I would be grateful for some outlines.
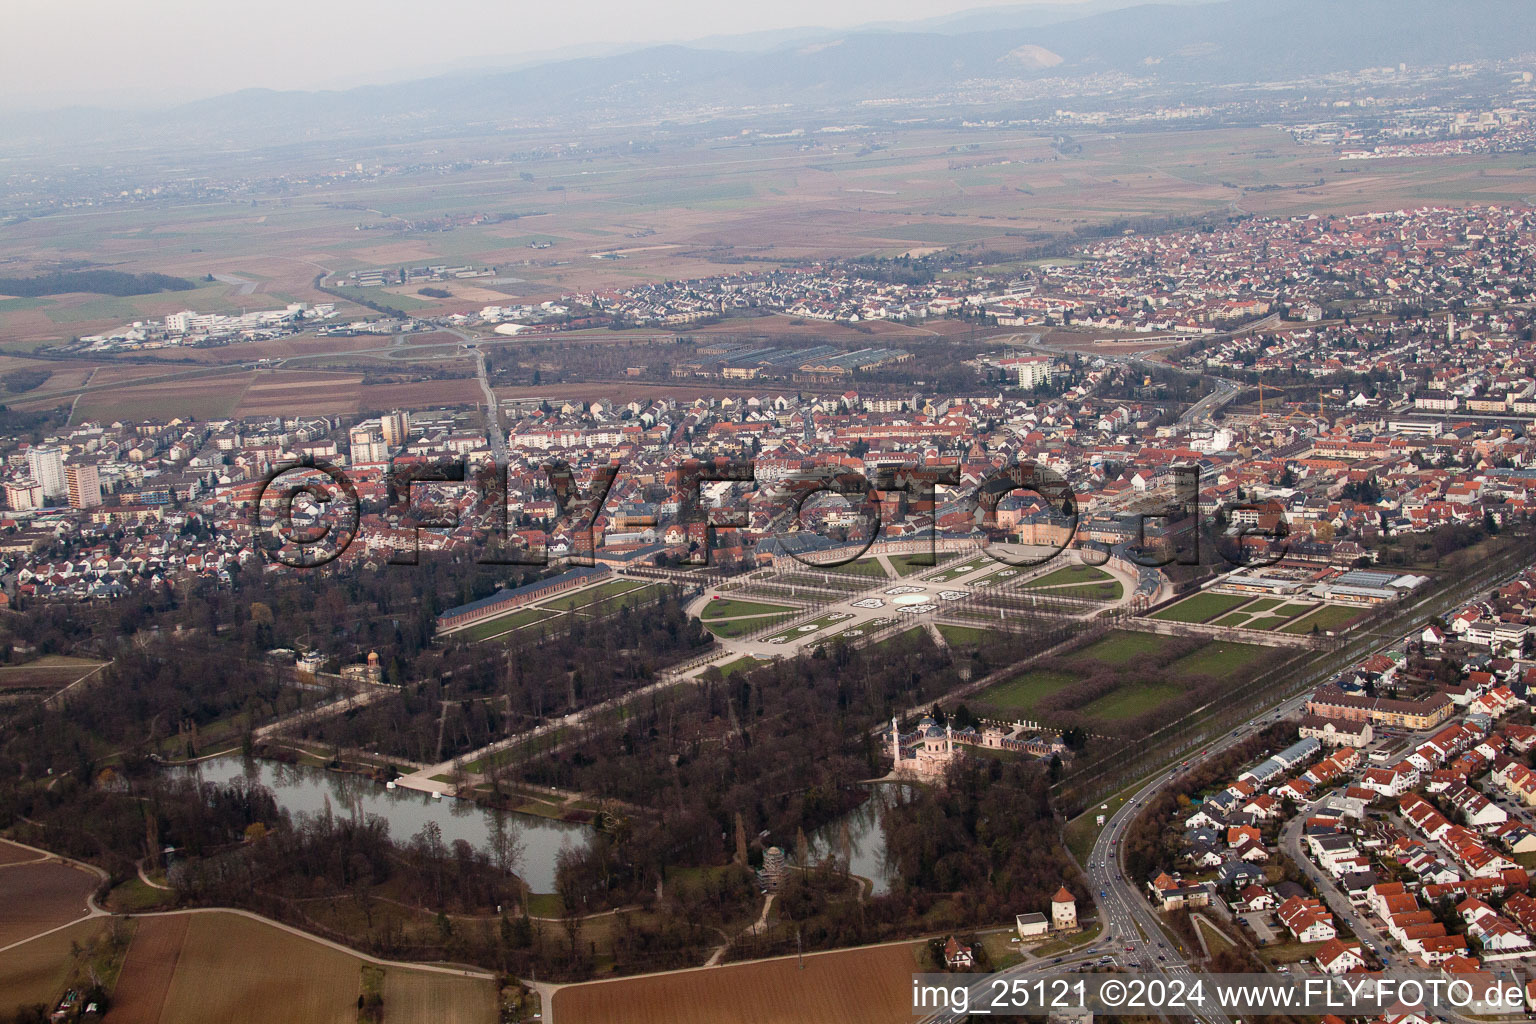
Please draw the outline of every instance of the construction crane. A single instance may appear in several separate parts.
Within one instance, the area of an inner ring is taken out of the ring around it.
[[[1260,418],[1265,418],[1266,415],[1264,407],[1264,393],[1266,390],[1284,395],[1284,390],[1285,389],[1260,383],[1257,386],[1259,397],[1259,408]]]

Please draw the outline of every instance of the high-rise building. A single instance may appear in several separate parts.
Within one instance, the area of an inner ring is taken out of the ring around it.
[[[78,509],[89,509],[103,504],[99,473],[96,465],[86,464],[70,465],[67,470],[68,493],[70,507]]]
[[[401,410],[396,410],[381,417],[382,436],[385,443],[393,449],[403,446],[407,440],[409,427],[409,413]]]
[[[43,495],[41,486],[33,480],[25,479],[4,484],[7,507],[15,511],[23,511],[39,509],[43,506]]]
[[[64,497],[69,490],[61,451],[55,447],[35,447],[28,450],[27,461],[30,475],[41,487],[44,498],[55,498]]]

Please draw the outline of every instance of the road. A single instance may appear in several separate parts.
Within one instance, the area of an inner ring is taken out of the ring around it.
[[[1189,427],[1206,421],[1216,410],[1232,401],[1243,389],[1240,385],[1232,381],[1214,377],[1214,387],[1212,391],[1187,409],[1178,419],[1178,426]]]
[[[461,338],[462,347],[474,358],[477,378],[486,401],[486,420],[487,434],[498,466],[505,466],[509,462],[505,436],[500,423],[499,405],[488,379],[485,357],[478,338],[461,330],[450,328],[440,328],[443,332]]]
[[[1112,928],[1117,939],[1135,947],[1132,966],[1146,967],[1148,959],[1155,956],[1141,938],[1143,934],[1159,945],[1168,945],[1149,902],[1141,892],[1138,881],[1126,876],[1122,855],[1131,822],[1145,803],[1177,777],[1178,769],[1164,769],[1138,788],[1109,818],[1090,853],[1088,875],[1092,886],[1098,894],[1098,911],[1108,936]],[[1257,725],[1300,711],[1316,685],[1332,677],[1341,661],[1352,663],[1372,652],[1387,649],[1403,637],[1394,630],[1383,641],[1381,633],[1365,632],[1341,649],[1340,654],[1303,681],[1298,693],[1273,707],[1261,709],[1244,724],[1197,755],[1203,759],[1219,753],[1242,741]],[[1519,571],[1495,564],[1462,580],[1458,585],[1418,598],[1398,611],[1394,620],[1409,614],[1420,620],[1448,612],[1490,585]],[[1158,948],[1157,952],[1167,957],[1167,966],[1152,959],[1154,973],[1189,973],[1193,970],[1182,950]],[[1230,1024],[1230,1018],[1216,1010],[1197,1018],[1216,1024]]]

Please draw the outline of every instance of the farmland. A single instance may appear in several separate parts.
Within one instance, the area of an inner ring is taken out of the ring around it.
[[[87,913],[86,899],[98,885],[95,876],[83,870],[58,861],[39,863],[21,863],[0,867],[0,948],[80,918]]]
[[[235,1024],[263,1024],[275,1020],[304,1021],[308,1024],[355,1024],[364,961],[351,954],[244,915],[216,912],[191,914],[179,945],[170,941],[172,932],[152,932],[155,954],[134,959],[142,934],[136,937],[120,985],[127,986],[142,984],[133,972],[143,966],[162,971],[165,959],[175,955],[174,968],[165,990],[157,1024],[191,1024],[214,1019]],[[495,1019],[495,991],[490,981],[424,972],[391,966],[385,969],[384,996],[385,1020],[420,1024],[491,1024]]]
[[[568,986],[559,989],[553,1000],[554,1020],[569,1022],[603,1021],[609,1024],[717,1024],[723,1020],[749,1024],[799,1024],[812,1018],[819,1024],[881,1024],[911,1019],[910,994],[911,976],[917,967],[910,943],[888,945],[805,956],[803,970],[799,970],[793,957],[623,980]]]
[[[73,953],[75,945],[83,947],[105,934],[110,926],[105,919],[85,920],[7,950],[0,957],[0,1015],[10,1015],[17,1007],[38,1004],[50,1005],[62,992],[74,975],[76,962]]]

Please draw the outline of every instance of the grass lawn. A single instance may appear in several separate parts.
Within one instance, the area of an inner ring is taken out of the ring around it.
[[[1233,610],[1251,600],[1247,595],[1234,595],[1206,592],[1193,595],[1150,616],[1157,620],[1193,623],[1203,623]]]
[[[612,580],[595,587],[585,589],[544,602],[539,607],[568,611],[587,606],[609,598],[626,594],[649,585],[645,583],[632,580]]]
[[[924,578],[931,582],[946,582],[973,572],[982,567],[986,560],[982,558],[972,558],[956,566],[952,566]]]
[[[459,632],[470,640],[478,641],[487,639],[530,624],[545,618],[553,613],[536,608],[524,608],[475,625]]]
[[[1247,611],[1230,613],[1213,621],[1212,625],[1224,627],[1235,627],[1247,624],[1249,621],[1249,615]]]
[[[975,698],[977,702],[1008,708],[1030,711],[1037,700],[1055,693],[1076,681],[1076,677],[1070,673],[1033,670],[1013,679],[998,683],[984,690]]]
[[[728,677],[737,672],[752,670],[767,663],[750,656],[745,656],[719,666],[722,675]]]
[[[1169,667],[1172,672],[1191,675],[1218,675],[1237,672],[1273,654],[1269,648],[1254,645],[1217,641],[1206,645],[1172,663]]]
[[[1102,929],[1102,925],[1096,924],[1089,928],[1068,938],[1051,941],[1030,950],[1038,958],[1056,956],[1076,947],[1089,943],[1098,937]]]
[[[888,561],[899,576],[904,577],[910,574],[935,567],[935,560],[926,554],[915,555],[897,555],[887,556]]]
[[[109,894],[107,900],[109,907],[116,911],[128,913],[139,913],[156,909],[173,904],[175,899],[174,893],[147,885],[136,876],[113,888]]]
[[[1010,567],[1006,567],[968,581],[968,586],[976,587],[980,586],[985,587],[996,586],[1019,575],[1023,570]]]
[[[1283,603],[1285,599],[1275,598],[1261,598],[1248,605],[1245,610],[1250,613],[1257,613],[1269,610]]]
[[[799,637],[809,636],[832,624],[846,621],[847,617],[844,613],[829,613],[768,638],[770,641],[776,637],[783,637],[789,640]]]
[[[796,610],[791,606],[728,598],[724,598],[707,602],[701,614],[701,619],[707,620],[752,615],[783,614]]]
[[[1120,582],[1112,580],[1108,582],[1080,585],[1061,586],[1047,589],[1035,588],[1034,591],[1043,597],[1060,596],[1085,600],[1104,601],[1119,601],[1123,596],[1123,587]]]
[[[849,563],[840,565],[813,566],[822,571],[834,572],[876,578],[888,578],[884,568],[875,557],[865,557]]]
[[[937,629],[951,645],[976,645],[984,642],[992,635],[991,631],[980,627],[959,625],[938,624]]]
[[[1111,575],[1098,568],[1084,565],[1071,565],[1056,570],[1023,585],[1025,589],[1056,586],[1070,584],[1095,583],[1114,579]]]
[[[1128,631],[1112,631],[1100,640],[1070,655],[1070,661],[1097,661],[1113,665],[1125,665],[1161,651],[1172,639],[1157,634]]]
[[[1195,922],[1201,933],[1208,948],[1212,955],[1220,952],[1233,950],[1234,946],[1232,940],[1219,930],[1202,918],[1196,918]]]
[[[1132,683],[1117,689],[1082,708],[1084,714],[1104,720],[1115,720],[1133,717],[1154,709],[1183,692],[1180,687],[1160,684]]]
[[[1015,930],[1006,931],[989,932],[979,937],[980,941],[988,956],[992,970],[1001,970],[1023,962],[1022,943],[1009,940],[1018,938]]]
[[[564,909],[561,897],[555,893],[547,894],[533,893],[528,896],[528,913],[535,917],[559,917],[563,915]]]
[[[786,615],[769,615],[720,621],[705,622],[705,627],[717,637],[728,639],[739,638],[762,628],[782,622],[792,616]]]
[[[1280,616],[1258,616],[1247,623],[1247,628],[1261,630],[1274,630],[1282,626],[1288,619]]]
[[[1315,625],[1319,632],[1335,631],[1344,628],[1366,614],[1366,609],[1350,607],[1326,605],[1280,628],[1282,632],[1297,634],[1309,633]]]

